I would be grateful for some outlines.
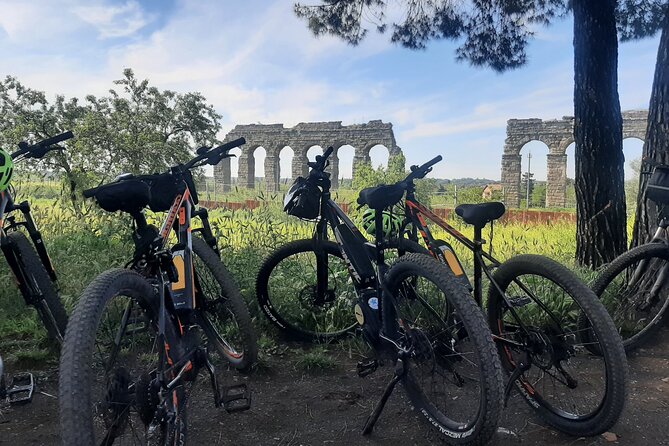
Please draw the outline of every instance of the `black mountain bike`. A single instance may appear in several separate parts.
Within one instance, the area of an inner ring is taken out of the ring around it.
[[[621,255],[604,268],[592,286],[593,291],[599,296],[611,315],[622,338],[627,351],[632,351],[654,337],[669,318],[669,237],[669,223],[669,166],[654,164],[653,170],[642,174],[651,174],[644,197],[659,206],[658,227],[650,242],[636,247]]]
[[[67,315],[57,291],[57,276],[48,254],[41,234],[32,217],[29,201],[18,203],[13,202],[13,187],[0,193],[0,247],[15,278],[17,285],[26,304],[35,308],[47,331],[49,338],[61,344],[67,323]],[[74,138],[72,132],[66,132],[32,145],[21,141],[18,150],[10,155],[15,163],[25,159],[42,159],[49,151],[63,149],[56,144]],[[21,211],[23,219],[18,221],[15,215],[10,215],[16,211]],[[21,228],[25,229],[30,239],[24,234]]]
[[[503,203],[463,204],[455,209],[457,215],[474,227],[474,237],[471,241],[419,202],[416,197],[414,179],[423,178],[442,157],[438,156],[421,167],[413,166],[407,179],[392,185],[385,185],[360,192],[362,197],[389,196],[395,202],[406,196],[401,214],[405,221],[399,233],[410,240],[398,245],[409,252],[427,252],[417,241],[422,240],[429,253],[452,271],[463,286],[470,289],[477,304],[483,306],[483,276],[488,277],[487,302],[488,321],[504,368],[510,374],[505,393],[507,400],[514,385],[532,408],[550,425],[571,435],[590,436],[604,432],[616,423],[622,411],[626,397],[627,381],[627,363],[622,343],[611,318],[592,291],[565,267],[546,257],[535,255],[520,255],[501,263],[483,249],[482,229],[504,215],[505,209]],[[473,253],[473,287],[452,247],[447,241],[434,239],[426,220],[432,221]],[[591,354],[593,350],[601,352],[601,356]]]
[[[328,157],[333,151],[331,147],[309,164],[311,170],[308,179],[298,178],[286,197],[286,212],[303,219],[318,219],[313,239],[291,242],[273,253],[263,265],[257,279],[257,294],[261,308],[272,322],[287,333],[302,339],[325,340],[329,334],[346,332],[352,312],[366,340],[376,352],[376,358],[358,363],[358,375],[367,376],[377,369],[380,359],[389,359],[395,366],[394,376],[366,423],[363,433],[370,434],[397,382],[402,383],[414,407],[449,442],[459,444],[481,444],[487,442],[495,432],[502,402],[501,365],[493,343],[491,333],[480,311],[448,269],[424,254],[406,254],[389,268],[386,263],[381,218],[376,218],[376,244],[369,244],[352,222],[331,198],[329,174],[325,172]],[[394,197],[361,197],[365,204],[376,210],[378,217],[382,209],[393,204]],[[328,241],[328,226],[334,232],[336,241]]]
[[[84,192],[85,197],[94,197],[103,210],[128,212],[133,218],[135,254],[125,269],[113,269],[101,274],[86,288],[74,311],[65,337],[60,368],[60,414],[63,445],[104,445],[119,444],[182,445],[186,440],[186,410],[190,389],[201,369],[207,370],[211,379],[215,405],[231,412],[249,409],[251,396],[245,384],[226,387],[219,386],[214,363],[218,360],[224,360],[240,370],[249,370],[256,361],[257,345],[248,309],[232,277],[220,260],[205,208],[196,209],[197,197],[190,170],[207,164],[216,166],[234,148],[245,143],[243,137],[213,149],[206,147],[198,149],[198,155],[186,164],[172,167],[168,173],[142,176],[123,175],[114,182]],[[143,210],[147,205],[154,211],[169,210],[161,230],[147,223]],[[195,216],[202,221],[201,237],[192,237],[191,220]]]

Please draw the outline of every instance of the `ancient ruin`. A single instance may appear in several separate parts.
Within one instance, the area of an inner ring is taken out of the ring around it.
[[[547,157],[547,182],[546,207],[565,207],[566,201],[566,182],[567,159],[566,150],[574,141],[574,117],[566,116],[559,120],[523,119],[511,119],[507,121],[507,133],[502,160],[501,181],[504,187],[505,202],[511,207],[520,207],[521,156],[520,152],[524,145],[531,141],[540,141],[547,145],[550,151]],[[636,110],[623,112],[623,138],[635,137],[644,141],[647,123],[647,110]]]
[[[396,143],[391,123],[384,123],[380,120],[374,120],[364,124],[343,126],[341,121],[300,123],[293,127],[286,128],[283,124],[274,124],[266,125],[260,124],[238,125],[226,135],[224,141],[230,141],[243,136],[247,141],[239,158],[238,185],[252,189],[255,185],[255,151],[260,147],[265,148],[266,154],[264,166],[267,191],[276,191],[279,187],[279,154],[284,147],[290,147],[294,152],[292,163],[292,177],[306,176],[308,172],[307,153],[311,147],[318,146],[324,149],[332,145],[335,150],[330,160],[329,170],[332,175],[333,188],[337,188],[339,179],[339,165],[338,150],[345,145],[351,145],[355,150],[353,165],[353,175],[355,176],[356,166],[364,162],[370,162],[369,152],[376,144],[387,147],[390,157],[400,154],[401,150]],[[231,182],[230,159],[224,159],[214,170],[215,181],[222,186],[224,190],[229,190]]]

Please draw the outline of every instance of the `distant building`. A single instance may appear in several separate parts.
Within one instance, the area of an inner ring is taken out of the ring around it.
[[[482,198],[488,200],[492,199],[495,192],[500,192],[500,194],[503,190],[503,185],[498,183],[496,184],[488,184],[484,189],[482,193]]]

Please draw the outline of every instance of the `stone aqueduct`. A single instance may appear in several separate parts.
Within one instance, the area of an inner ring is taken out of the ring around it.
[[[238,125],[226,135],[224,142],[230,141],[243,136],[247,140],[239,157],[238,185],[252,189],[255,185],[255,162],[254,151],[261,146],[267,151],[264,166],[267,191],[277,191],[279,187],[279,153],[285,147],[290,147],[294,153],[292,164],[292,178],[308,174],[307,153],[311,147],[318,146],[324,149],[332,145],[335,149],[329,169],[332,174],[333,188],[338,188],[339,166],[338,150],[345,145],[354,146],[353,175],[359,163],[370,162],[369,152],[376,144],[387,147],[390,157],[403,153],[396,142],[391,123],[384,123],[380,120],[374,120],[364,124],[343,126],[340,121],[303,123],[287,128],[280,124],[264,125],[260,124]],[[564,207],[566,203],[566,183],[567,149],[574,141],[574,117],[566,116],[561,119],[551,120],[531,119],[511,119],[507,121],[507,132],[502,159],[501,180],[504,190],[504,200],[508,207],[520,207],[521,150],[526,143],[539,140],[548,146],[546,207]],[[647,110],[623,111],[623,138],[635,137],[644,140],[647,123]],[[231,184],[231,170],[230,159],[224,159],[214,170],[216,182],[228,191]]]
[[[574,141],[574,117],[566,116],[558,120],[524,119],[512,119],[507,122],[507,133],[502,160],[501,180],[504,187],[504,195],[507,206],[514,207],[520,206],[521,156],[520,152],[524,145],[531,141],[539,141],[545,143],[549,149],[547,157],[547,184],[546,207],[565,207],[566,201],[566,171],[567,159],[566,150]],[[644,140],[645,136],[647,123],[647,110],[623,112],[623,138],[635,137]]]
[[[318,146],[324,149],[332,145],[335,150],[330,160],[329,170],[332,175],[333,188],[337,188],[339,179],[339,165],[338,150],[345,145],[351,145],[355,150],[353,165],[353,173],[355,177],[356,166],[363,162],[370,162],[369,152],[376,144],[387,147],[390,157],[400,154],[401,150],[396,143],[391,123],[384,123],[378,119],[364,124],[343,126],[340,121],[326,122],[300,123],[293,127],[287,128],[280,124],[264,125],[260,124],[238,125],[225,136],[224,143],[240,137],[246,138],[239,160],[238,182],[240,186],[250,188],[255,187],[255,162],[254,153],[257,148],[262,147],[267,151],[264,166],[267,191],[278,191],[280,181],[279,154],[284,147],[290,147],[294,153],[292,163],[292,177],[306,176],[308,172],[307,153],[311,147]],[[214,170],[215,181],[226,190],[231,186],[231,167],[229,158],[223,160]]]

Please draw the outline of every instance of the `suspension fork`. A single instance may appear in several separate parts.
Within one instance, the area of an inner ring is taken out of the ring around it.
[[[324,243],[323,242],[327,240],[327,221],[323,218],[318,222],[314,238],[314,250],[316,257],[317,279],[317,285],[316,304],[323,303],[326,301],[327,293],[329,284],[328,283],[329,270],[328,255],[324,247]]]
[[[32,217],[30,205],[26,200],[14,207],[21,211],[25,220],[25,226],[41,261],[53,282],[57,282],[57,276],[43,240],[41,233],[38,229]]]
[[[218,247],[216,238],[214,237],[208,217],[209,217],[208,209],[200,207],[192,212],[192,217],[195,218],[195,217],[199,218],[202,222],[203,227],[201,228],[195,229],[191,232],[197,232],[201,233],[205,242],[213,249],[216,254],[220,257],[220,252]]]

